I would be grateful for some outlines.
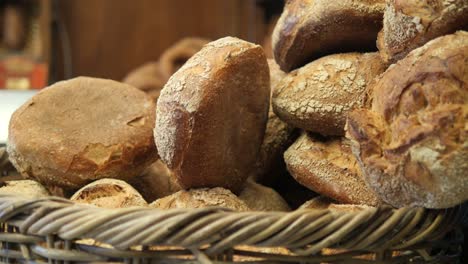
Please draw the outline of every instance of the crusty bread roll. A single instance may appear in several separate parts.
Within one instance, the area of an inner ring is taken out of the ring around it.
[[[160,57],[159,62],[160,71],[163,77],[167,80],[189,59],[195,54],[203,48],[203,46],[209,42],[209,40],[201,38],[191,37],[187,37],[180,40],[164,51]]]
[[[122,82],[133,86],[145,92],[155,100],[159,97],[160,92],[167,80],[160,72],[160,67],[158,62],[149,62],[133,70],[124,78]]]
[[[289,206],[286,202],[274,189],[255,183],[252,179],[248,179],[243,189],[238,196],[240,200],[244,201],[249,208],[256,211],[289,211],[291,210]]]
[[[321,195],[307,201],[298,208],[299,209],[328,209],[331,204],[336,203],[336,202],[325,196]]]
[[[130,185],[123,181],[115,179],[100,179],[85,186],[76,192],[70,199],[71,200],[80,203],[84,203],[106,208],[122,208],[136,206],[146,206],[147,204],[141,195]]]
[[[157,160],[140,175],[129,180],[128,183],[138,190],[143,197],[148,201],[153,201],[160,198],[170,195],[182,189],[175,180],[171,172],[161,160]]]
[[[325,135],[344,135],[344,128],[347,114],[350,110],[364,106],[367,98],[366,94],[371,81],[386,69],[377,53],[346,53],[326,56],[310,63],[303,67],[288,74],[274,89],[272,103],[274,111],[281,119],[294,126]]]
[[[450,207],[468,200],[468,135],[467,131],[468,107],[468,32],[458,32],[458,33],[438,38],[415,50],[387,70],[375,85],[372,110],[364,109],[355,110],[349,114],[347,125],[347,136],[352,140],[353,152],[356,156],[363,171],[367,182],[384,201],[396,207],[409,206],[420,206],[430,208],[441,208]]]
[[[246,211],[250,210],[248,206],[229,190],[219,187],[210,189],[206,188],[198,189],[182,190],[173,194],[157,200],[151,203],[149,206],[161,209],[188,208],[220,207],[228,208],[237,211]]]
[[[156,145],[163,161],[171,170],[183,188],[211,187],[224,187],[238,192],[255,164],[264,135],[268,112],[270,92],[268,63],[261,47],[232,37],[226,37],[208,44],[173,75],[163,89],[158,100],[156,125],[154,133]]]
[[[403,58],[412,50],[423,45],[429,41],[440,36],[452,33],[460,29],[468,29],[468,0],[388,0],[384,14],[383,28],[379,34],[377,44],[381,55],[384,61],[391,63]]]
[[[356,160],[352,154],[347,141],[344,139],[336,139],[320,140],[304,132],[290,148],[284,153],[284,157],[288,170],[291,174],[298,182],[320,194],[321,194],[343,203],[374,205],[380,205],[380,200],[370,188],[368,188],[362,177],[361,173]]]
[[[49,192],[39,183],[35,181],[31,180],[17,180],[15,181],[7,181],[3,183],[4,185],[0,187],[0,194],[8,194],[17,195],[30,198],[38,198],[50,196]]]
[[[274,56],[281,69],[288,72],[324,55],[342,52],[376,50],[375,40],[378,32],[382,26],[382,19],[385,6],[385,0],[343,0],[339,1],[321,0],[289,0],[286,4],[283,12],[275,28],[272,39]]]
[[[155,116],[155,103],[141,91],[128,85],[109,80],[83,77],[59,82],[41,91],[19,108],[13,115],[10,121],[7,150],[11,161],[18,171],[24,176],[35,179],[47,186],[57,186],[69,189],[78,189],[87,183],[100,178],[113,178],[128,179],[139,174],[149,165],[158,158],[152,132]]]

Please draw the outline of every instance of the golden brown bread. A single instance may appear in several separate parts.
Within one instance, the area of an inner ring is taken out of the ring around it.
[[[448,34],[453,33],[457,30],[464,29],[468,29],[468,1],[464,0],[388,0],[384,14],[383,28],[379,34],[377,44],[383,59],[387,62],[392,63],[405,57],[410,51],[423,45],[434,38]]]
[[[372,110],[364,109],[355,110],[349,115],[347,123],[347,136],[352,140],[353,152],[356,156],[363,171],[367,182],[384,201],[396,207],[409,206],[421,206],[429,208],[442,208],[454,206],[468,199],[468,139],[467,135],[468,105],[468,32],[458,32],[431,41],[422,47],[412,51],[409,55],[389,68],[375,85]]]
[[[289,211],[291,210],[289,206],[283,198],[273,189],[259,184],[255,182],[249,178],[246,183],[243,189],[238,196],[240,200],[244,201],[249,208],[256,211]]]
[[[171,172],[163,162],[159,159],[146,169],[142,174],[131,179],[127,182],[140,192],[141,195],[148,201],[153,201],[160,198],[170,195],[182,189],[177,183]]]
[[[250,210],[246,204],[230,191],[223,188],[217,187],[212,189],[204,188],[200,189],[182,190],[171,195],[159,199],[151,203],[149,206],[161,209],[188,208],[220,207],[228,208],[237,211],[246,211]]]
[[[208,44],[172,76],[162,91],[158,101],[156,126],[154,132],[156,144],[162,160],[170,168],[180,184],[184,188],[211,187],[223,187],[236,191],[240,190],[246,178],[255,165],[264,134],[268,111],[270,93],[268,63],[261,47],[232,37],[226,37]]]
[[[376,50],[375,41],[378,32],[382,26],[382,19],[385,6],[385,0],[343,0],[339,1],[321,0],[290,0],[286,4],[283,12],[275,28],[273,35],[273,50],[275,59],[283,71],[288,72],[324,55],[343,52]]]
[[[298,208],[299,209],[328,209],[331,204],[336,203],[335,201],[325,196],[321,195],[307,201]]]
[[[115,179],[100,179],[89,184],[83,187],[74,194],[70,199],[71,200],[80,203],[91,204],[99,207],[110,208],[122,208],[136,206],[147,206],[147,202],[143,198],[132,186],[123,181]]]
[[[31,180],[17,180],[13,181],[7,181],[3,183],[4,185],[0,187],[0,194],[8,194],[21,196],[25,196],[31,198],[38,198],[50,196],[49,192],[39,183],[35,181]]]
[[[380,74],[386,69],[378,53],[346,53],[330,55],[314,61],[288,74],[275,88],[273,92],[272,104],[275,112],[283,121],[300,128],[325,135],[344,135],[344,129],[347,113],[353,109],[363,107],[367,98],[368,85]]]
[[[284,153],[284,157],[288,170],[295,179],[301,184],[321,194],[343,203],[374,205],[379,205],[381,202],[374,192],[366,185],[362,176],[356,160],[352,154],[347,141],[344,139],[336,139],[320,140],[304,132],[290,148]]]
[[[35,179],[46,186],[56,186],[68,189],[77,189],[96,179],[105,178],[113,178],[128,179],[139,174],[149,165],[158,158],[152,132],[155,116],[155,104],[146,94],[128,85],[109,80],[84,77],[69,80],[56,83],[41,91],[19,108],[13,115],[10,121],[7,151],[14,166],[24,176]]]
[[[145,92],[155,100],[159,97],[160,92],[167,80],[160,72],[160,67],[158,62],[149,62],[133,70],[124,78],[122,82],[133,86]]]

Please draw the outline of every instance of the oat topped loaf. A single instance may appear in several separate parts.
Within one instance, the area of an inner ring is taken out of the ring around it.
[[[102,178],[111,178],[128,179],[139,174],[149,165],[158,158],[152,132],[155,118],[155,103],[143,92],[129,85],[109,80],[84,77],[74,79],[58,82],[41,91],[19,108],[13,115],[10,121],[7,151],[13,164],[23,176],[35,179],[47,187],[56,186],[68,189],[77,189],[94,180]]]

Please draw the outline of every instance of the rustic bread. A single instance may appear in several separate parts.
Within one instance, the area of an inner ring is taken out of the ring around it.
[[[321,195],[319,196],[307,201],[298,208],[299,209],[328,209],[331,204],[336,203],[335,201],[325,196]]]
[[[310,63],[301,68],[289,73],[274,89],[272,103],[274,111],[281,119],[290,124],[303,129],[319,133],[323,135],[344,135],[344,129],[347,113],[351,110],[365,105],[368,86],[374,78],[384,71],[385,67],[377,53],[347,53],[326,56]]]
[[[4,185],[0,187],[0,194],[8,194],[31,198],[38,198],[50,196],[49,192],[39,183],[35,181],[31,180],[17,180],[13,181],[7,181],[2,184]]]
[[[230,191],[223,188],[217,187],[212,189],[204,188],[200,189],[182,190],[171,195],[159,199],[151,203],[149,206],[161,209],[188,208],[220,207],[228,208],[237,211],[246,211],[250,210],[246,204]]]
[[[140,175],[129,180],[128,183],[138,190],[143,197],[148,201],[153,201],[160,198],[170,195],[182,189],[175,180],[171,172],[161,160],[157,160]]]
[[[429,41],[440,36],[452,33],[460,29],[468,29],[468,1],[464,0],[388,0],[384,14],[383,28],[379,34],[377,44],[381,55],[384,61],[392,63],[403,58],[412,50],[423,45]]]
[[[369,51],[376,50],[375,42],[378,32],[382,26],[382,19],[385,6],[385,0],[344,0],[340,1],[320,0],[291,0],[286,3],[283,13],[277,23],[272,37],[274,57],[282,70],[288,72],[324,55],[343,52],[358,51]]]
[[[70,199],[71,200],[80,203],[84,203],[106,208],[122,208],[136,206],[146,206],[147,204],[141,195],[131,186],[124,181],[113,179],[100,179],[85,186],[76,192]]]
[[[249,173],[253,170],[264,134],[268,111],[270,91],[268,63],[261,47],[232,37],[226,37],[208,44],[175,73],[164,87],[158,100],[156,126],[154,132],[156,144],[162,160],[171,170],[183,188],[213,187],[224,187],[235,191],[239,191]]]
[[[366,184],[363,179],[356,160],[352,154],[347,141],[344,139],[324,139],[320,140],[304,132],[290,148],[284,154],[285,161],[289,171],[294,178],[301,184],[321,194],[343,203],[374,205],[380,205],[380,200]]]
[[[159,96],[160,92],[167,80],[160,72],[159,62],[149,62],[133,70],[124,78],[122,82],[133,86],[147,93],[151,97],[156,100]]]
[[[160,57],[159,63],[160,71],[163,77],[167,80],[189,59],[195,54],[203,48],[203,46],[209,42],[209,40],[201,38],[191,37],[187,37],[180,40],[164,51]]]
[[[19,108],[13,115],[10,121],[7,150],[11,161],[18,171],[24,176],[35,179],[48,187],[55,186],[71,189],[77,189],[96,179],[103,178],[113,178],[128,179],[139,174],[148,166],[158,158],[152,132],[155,116],[155,103],[144,93],[128,85],[109,80],[83,77],[58,82],[41,91]]]
[[[289,211],[291,210],[289,206],[283,198],[273,189],[259,184],[255,182],[251,179],[248,179],[243,189],[239,195],[239,199],[245,202],[248,207],[253,210],[258,211]]]
[[[420,206],[430,208],[441,208],[450,207],[468,200],[468,138],[467,129],[468,107],[468,32],[458,32],[451,35],[440,37],[413,51],[406,57],[389,68],[374,86],[373,110],[359,109],[350,113],[347,123],[347,135],[352,141],[353,152],[356,156],[363,171],[366,181],[384,201],[396,207],[409,206]]]

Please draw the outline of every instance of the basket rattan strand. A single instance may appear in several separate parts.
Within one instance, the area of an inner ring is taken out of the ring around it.
[[[206,263],[231,263],[241,261],[245,263],[457,263],[463,238],[459,228],[466,217],[465,206],[460,206],[444,210],[430,210],[422,208],[405,208],[395,209],[387,207],[373,208],[358,212],[339,212],[328,210],[298,210],[291,212],[234,212],[221,208],[162,210],[147,208],[106,209],[77,204],[65,199],[54,197],[36,199],[0,194],[0,261],[6,263]],[[264,247],[275,247],[288,248],[280,253],[265,253]],[[0,163],[5,165],[6,153]],[[244,248],[239,245],[250,245],[255,247]]]

